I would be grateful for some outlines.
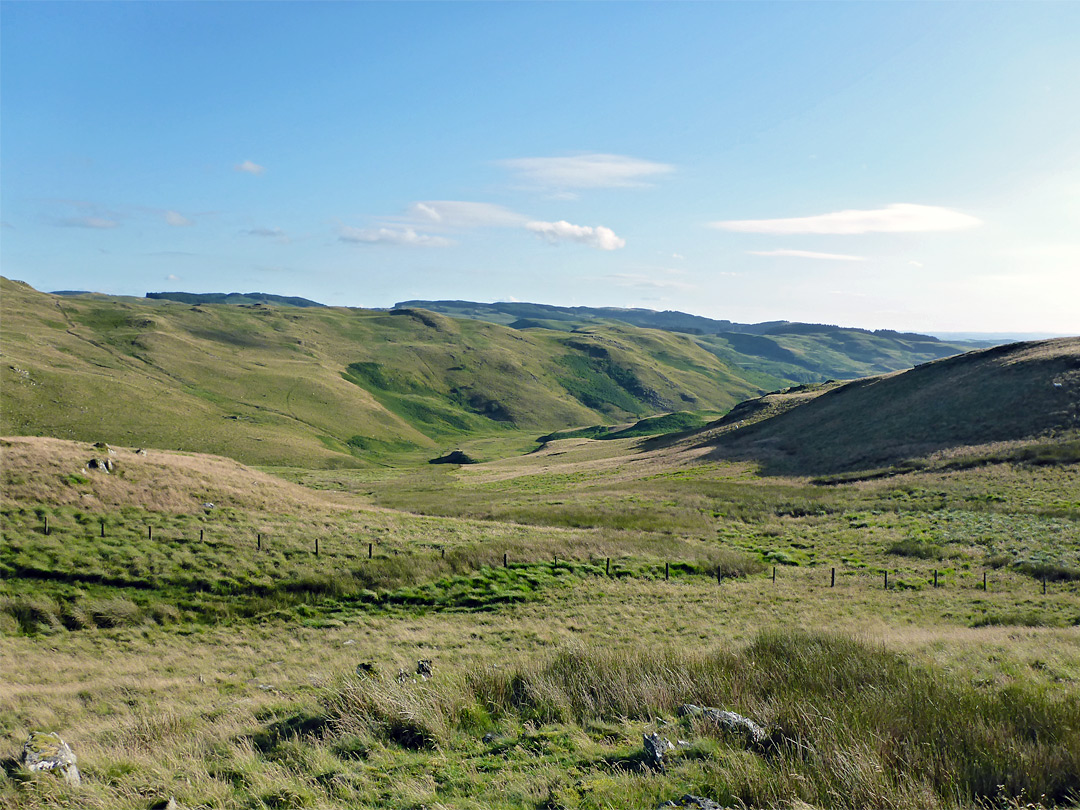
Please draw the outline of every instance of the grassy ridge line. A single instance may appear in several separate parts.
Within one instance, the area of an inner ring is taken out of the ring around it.
[[[2,432],[212,452],[255,463],[329,467],[357,465],[406,448],[426,450],[465,435],[492,434],[523,428],[542,430],[637,417],[685,407],[724,410],[760,390],[755,383],[682,336],[621,326],[599,327],[586,333],[526,332],[414,310],[389,313],[347,309],[212,305],[192,306],[170,301],[117,301],[44,295],[21,283],[2,280],[3,311]]]

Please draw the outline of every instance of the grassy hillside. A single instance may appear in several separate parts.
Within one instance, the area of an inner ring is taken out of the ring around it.
[[[517,429],[544,431],[578,425],[618,421],[681,409],[722,411],[762,389],[754,375],[738,371],[683,336],[615,324],[571,332],[525,331],[409,309],[381,312],[337,308],[199,305],[168,301],[52,296],[4,279],[0,288],[3,311],[2,428],[4,432],[218,453],[249,462],[314,466],[354,466],[392,451],[435,452],[459,438]]]
[[[776,388],[793,383],[823,382],[829,379],[848,379],[909,368],[917,364],[967,351],[977,346],[972,343],[941,341],[931,336],[887,330],[872,331],[827,325],[792,323],[784,321],[743,324],[672,311],[659,312],[645,309],[566,307],[519,302],[482,303],[462,301],[410,301],[398,306],[420,307],[458,318],[476,319],[509,325],[515,328],[569,330],[590,325],[618,323],[687,334],[708,351],[747,374],[754,374],[765,388]]]
[[[905,372],[865,379],[818,391],[799,391],[772,397],[786,403],[768,416],[734,430],[727,429],[738,413],[700,433],[693,442],[714,448],[714,457],[754,459],[761,462],[765,471],[777,473],[816,474],[875,469],[964,447],[1055,437],[1059,441],[1047,453],[1075,453],[1075,438],[1080,428],[1080,338],[1005,345],[927,364]]]

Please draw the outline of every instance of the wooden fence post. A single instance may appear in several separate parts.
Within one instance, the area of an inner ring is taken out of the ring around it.
[[[504,552],[503,557],[503,564],[504,568],[508,568],[508,556],[507,552]]]
[[[606,576],[610,576],[610,558],[609,556],[606,560],[605,574]]]
[[[723,576],[721,568],[717,567],[717,584],[722,586],[723,582]]]
[[[153,528],[152,526],[148,526],[148,540],[152,540],[152,536]]]
[[[372,559],[373,553],[373,543],[369,542],[368,547],[368,559]]]
[[[319,539],[316,535],[314,542],[315,542],[315,556],[319,556]]]
[[[933,586],[935,589],[938,588],[938,570],[934,568],[934,573]]]
[[[1047,578],[1044,573],[1042,580],[1042,592],[1044,596],[1047,592]]]
[[[887,569],[884,573],[884,589],[888,590],[888,572]]]
[[[982,586],[985,593],[987,590],[987,573],[984,569],[983,576],[983,584]]]
[[[776,579],[776,568],[775,564],[772,568],[772,582],[775,583]]]
[[[834,566],[831,570],[831,580],[830,587],[835,587],[835,568]]]
[[[665,581],[669,581],[669,563],[665,561]]]
[[[101,521],[100,530],[100,535],[103,539],[105,536],[105,521],[103,520]]]

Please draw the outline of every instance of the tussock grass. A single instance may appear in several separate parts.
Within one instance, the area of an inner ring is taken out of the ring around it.
[[[565,649],[539,661],[469,669],[457,677],[437,682],[398,683],[386,678],[345,679],[326,699],[327,712],[340,739],[379,742],[411,749],[459,749],[463,740],[493,728],[520,729],[498,745],[515,768],[518,745],[527,750],[541,740],[541,750],[563,739],[569,760],[588,761],[587,747],[573,740],[588,729],[599,727],[623,740],[627,724],[698,738],[689,749],[672,753],[669,771],[712,785],[711,793],[751,805],[785,806],[798,800],[819,807],[968,807],[1034,796],[1051,805],[1073,802],[1080,794],[1080,705],[1023,688],[984,691],[846,636],[769,631],[741,650],[699,653],[674,648],[635,651],[588,648]],[[726,707],[757,718],[771,730],[768,746],[761,754],[743,752],[741,743],[699,720],[674,723],[678,706],[685,702]],[[620,768],[637,768],[633,757],[607,757]],[[549,729],[546,737],[533,737],[533,729]]]

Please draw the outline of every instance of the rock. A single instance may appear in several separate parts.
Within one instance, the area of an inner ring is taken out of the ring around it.
[[[86,465],[87,469],[92,470],[102,470],[106,472],[112,472],[115,468],[115,462],[110,458],[98,459],[100,458],[91,458]]]
[[[402,667],[399,671],[395,679],[400,683],[405,683],[410,677],[406,671]]]
[[[206,502],[202,504],[202,509],[209,511],[215,508],[215,504],[211,502]]]
[[[486,744],[490,744],[495,741],[495,736],[492,732],[488,732],[482,737],[482,741]]]
[[[643,735],[644,760],[646,765],[660,771],[664,771],[664,765],[663,758],[668,751],[674,749],[669,741],[654,732],[653,734],[647,734]]]
[[[694,704],[681,704],[677,710],[677,714],[680,718],[685,717],[694,717],[701,716],[705,710],[701,707]]]
[[[455,450],[441,457],[429,460],[429,464],[473,464],[477,462],[461,450]]]
[[[750,719],[734,712],[709,708],[703,710],[704,717],[726,731],[731,732],[743,737],[746,743],[750,746],[761,748],[768,742],[768,735],[763,727]]]
[[[77,786],[82,782],[76,763],[76,757],[67,743],[63,741],[57,733],[36,731],[30,734],[23,747],[23,764],[29,771],[58,771],[69,784]]]
[[[356,665],[355,672],[358,677],[368,677],[374,675],[376,672],[375,664],[371,662],[361,662]]]
[[[145,456],[147,455],[147,451],[142,448],[138,448],[140,449],[135,450],[135,454],[141,456]]]
[[[417,662],[416,674],[427,680],[432,677],[432,661],[427,659],[422,659]]]
[[[107,443],[103,442],[98,442],[93,445],[94,449],[106,451],[107,454],[112,455],[116,453]]]
[[[691,808],[695,810],[722,810],[723,806],[709,799],[688,793],[683,795],[678,801],[669,801],[664,803],[659,807]]]

